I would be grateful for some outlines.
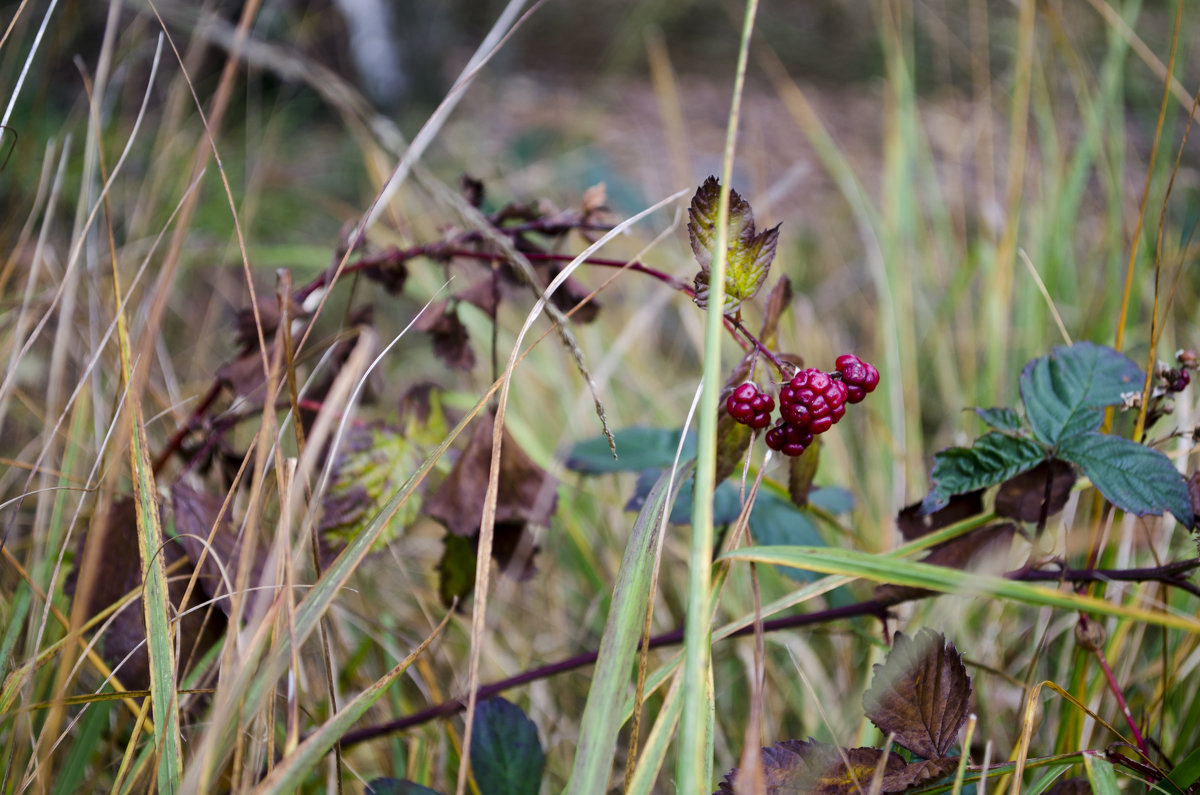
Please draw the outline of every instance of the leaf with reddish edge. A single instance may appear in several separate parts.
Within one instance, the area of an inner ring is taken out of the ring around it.
[[[751,207],[737,192],[731,190],[729,200],[727,263],[724,314],[732,314],[743,301],[755,297],[766,278],[775,255],[778,239],[778,226],[761,232],[757,232]],[[689,241],[701,269],[695,278],[695,301],[702,308],[706,307],[709,290],[709,277],[718,238],[718,220],[720,185],[715,177],[710,176],[694,195],[689,210]]]
[[[1032,469],[1015,476],[1001,484],[995,499],[995,511],[1002,516],[1024,522],[1037,522],[1062,510],[1066,503],[1077,478],[1074,468],[1068,463],[1059,459],[1047,459]]]
[[[863,697],[866,715],[885,735],[894,733],[896,742],[924,759],[944,759],[957,740],[960,728],[966,720],[971,691],[971,680],[955,647],[943,635],[925,628],[912,639],[900,632],[895,635],[892,648],[884,663],[875,665],[872,684]]]

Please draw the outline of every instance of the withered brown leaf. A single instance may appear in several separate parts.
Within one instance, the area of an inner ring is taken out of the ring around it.
[[[1061,511],[1067,502],[1077,478],[1073,467],[1067,462],[1057,459],[1050,459],[1039,463],[1036,467],[1013,477],[1001,484],[995,497],[995,511],[1002,516],[1024,522],[1039,522],[1043,516],[1043,504],[1045,504],[1044,516],[1051,516]]]
[[[425,513],[456,535],[472,536],[478,533],[491,463],[494,415],[490,411],[480,415],[468,444],[439,488],[426,502]],[[556,503],[557,495],[554,479],[525,453],[505,429],[501,450],[498,496],[495,519],[497,527],[505,523],[547,525]]]
[[[941,634],[925,628],[912,639],[900,632],[895,635],[893,646],[884,663],[875,665],[872,684],[862,698],[867,717],[885,734],[895,734],[896,742],[925,759],[940,759],[946,757],[966,719],[971,691],[971,680],[955,647]]]
[[[904,792],[918,782],[945,775],[948,760],[937,760],[909,765],[896,753],[889,753],[884,760],[884,750],[873,748],[842,748],[810,739],[806,741],[786,740],[761,749],[766,795],[857,795],[868,790],[881,761],[883,765],[880,791],[884,793]],[[736,768],[726,774],[714,795],[734,795],[733,783],[737,773]]]

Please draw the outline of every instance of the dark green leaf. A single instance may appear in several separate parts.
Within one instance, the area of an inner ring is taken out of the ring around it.
[[[448,606],[453,603],[456,597],[462,602],[473,590],[477,560],[475,540],[448,532],[444,539],[444,548],[443,555],[438,565],[439,585],[439,594],[443,603]]]
[[[956,742],[959,730],[966,720],[971,690],[971,682],[959,653],[945,637],[926,628],[911,639],[898,632],[885,662],[874,666],[872,685],[862,698],[866,715],[885,735],[894,733],[896,742],[924,759],[944,759]]]
[[[813,506],[820,508],[834,515],[841,515],[848,514],[854,509],[855,501],[853,493],[848,489],[841,487],[818,487],[809,493],[809,503]]]
[[[500,697],[495,697],[476,705],[474,737],[470,750],[471,768],[482,795],[535,795],[539,792],[545,757],[535,725],[520,708]]]
[[[766,278],[777,248],[778,226],[757,233],[751,206],[735,191],[731,191],[730,196],[726,279],[725,284],[726,297],[723,311],[727,314],[733,312],[742,301],[753,298]],[[695,302],[706,308],[709,290],[709,277],[716,246],[720,188],[719,180],[710,176],[694,195],[689,210],[688,230],[690,243],[701,269],[695,279]]]
[[[740,513],[740,489],[731,482],[725,481],[717,485],[714,495],[714,523],[720,525],[734,521]],[[692,523],[693,479],[689,477],[676,485],[676,497],[668,520],[673,524],[685,525]],[[634,494],[625,505],[625,510],[631,512],[640,512],[646,498],[661,473],[658,468],[642,472],[637,481]]]
[[[436,791],[424,786],[405,780],[381,777],[370,781],[366,786],[365,795],[440,795]]]
[[[996,407],[994,408],[976,408],[975,411],[982,421],[995,430],[1015,432],[1021,429],[1021,419],[1019,414],[1013,409],[1005,407]]]
[[[765,545],[824,546],[824,542],[811,519],[804,511],[798,509],[791,503],[771,494],[760,491],[751,513],[749,525],[756,544]],[[780,572],[793,579],[802,582],[812,581],[821,576],[815,572],[789,567],[778,567]]]
[[[1026,410],[1026,417],[1038,439],[1051,446],[1057,446],[1063,439],[1097,429],[1102,419],[1099,408],[1121,404],[1124,394],[1141,389],[1144,377],[1137,364],[1115,350],[1088,342],[1080,342],[1068,347],[1058,345],[1050,355],[1037,358],[1027,364],[1020,377],[1020,389]]]
[[[1138,517],[1148,514],[1159,515],[1168,510],[1189,530],[1196,524],[1186,482],[1168,458],[1161,452],[1120,437],[1093,432],[1063,440],[1059,450],[1060,457],[1079,466],[1103,496],[1115,506]]]
[[[613,459],[606,436],[601,436],[575,443],[565,461],[567,468],[585,474],[597,474],[615,472],[639,472],[651,468],[665,468],[674,462],[680,434],[680,429],[630,428],[614,433],[619,458]],[[695,434],[689,433],[683,445],[682,461],[694,458],[696,454]]]
[[[994,485],[1034,467],[1045,458],[1045,450],[1034,441],[997,432],[991,432],[979,438],[971,448],[949,448],[936,453],[932,474],[933,488],[922,504],[922,511],[927,513],[945,506],[951,496]]]

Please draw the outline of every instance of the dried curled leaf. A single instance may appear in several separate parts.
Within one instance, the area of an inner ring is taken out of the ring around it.
[[[94,515],[87,533],[80,534],[76,555],[77,568],[72,570],[65,585],[66,594],[84,600],[83,615],[89,619],[142,586],[141,559],[138,546],[136,507],[132,497],[122,497]],[[142,603],[139,596],[125,605],[113,617],[100,639],[102,654],[125,689],[142,690],[149,688],[149,671]],[[179,665],[186,671],[222,638],[226,625],[224,614],[195,609],[183,615],[178,622]],[[178,543],[165,543],[160,547],[167,566],[174,573],[183,560],[183,572],[190,572],[185,552]],[[174,611],[179,611],[187,585],[187,576],[175,572],[169,581],[169,594]],[[85,592],[79,589],[82,578],[91,582]],[[94,577],[81,578],[86,567]],[[193,597],[191,607],[200,600]]]
[[[729,201],[728,234],[726,261],[724,314],[734,313],[742,301],[753,298],[765,280],[776,252],[779,226],[757,232],[751,207],[737,192],[731,190]],[[703,308],[707,307],[710,285],[710,273],[718,238],[718,212],[720,185],[715,177],[710,176],[694,195],[689,210],[689,241],[701,269],[695,278],[695,302]]]
[[[953,766],[955,760],[939,760],[908,764],[897,754],[889,753],[885,759],[883,750],[874,748],[842,748],[810,739],[806,741],[786,740],[762,749],[764,792],[768,795],[854,795],[868,791],[882,761],[882,773],[879,791],[885,793],[903,792],[919,782],[945,775]],[[724,777],[714,795],[735,795],[733,783],[738,772],[736,767]]]
[[[478,533],[491,463],[494,415],[490,412],[480,416],[467,446],[440,487],[427,501],[426,513],[456,535],[472,536]],[[498,525],[505,522],[547,524],[555,506],[557,496],[552,477],[529,457],[505,429],[501,449],[499,488],[495,520]]]
[[[1077,478],[1074,469],[1069,463],[1056,458],[1044,461],[1032,469],[1010,478],[999,487],[995,501],[995,510],[999,515],[1025,522],[1038,522],[1045,516],[1052,516],[1062,510],[1066,503]]]
[[[432,306],[414,322],[413,327],[417,331],[430,333],[434,353],[447,367],[464,370],[472,370],[476,362],[476,356],[470,345],[469,335],[466,327],[458,316],[456,305],[452,306],[447,302],[441,302]]]
[[[914,639],[899,633],[895,636],[892,649],[884,663],[875,665],[873,683],[863,697],[866,715],[885,734],[895,734],[896,742],[924,759],[941,759],[946,757],[966,719],[971,689],[971,682],[957,650],[942,634],[924,628]]]
[[[929,564],[970,571],[986,570],[989,562],[1006,560],[1011,541],[1018,528],[1012,521],[989,524],[932,548],[921,562]],[[927,589],[883,583],[875,588],[875,598],[887,604],[894,604],[937,594]]]

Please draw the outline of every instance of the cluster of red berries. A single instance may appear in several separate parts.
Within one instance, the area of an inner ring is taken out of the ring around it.
[[[772,449],[790,456],[800,456],[816,436],[828,430],[844,416],[846,403],[858,403],[878,385],[880,375],[875,367],[852,354],[844,354],[836,360],[836,373],[826,373],[814,368],[802,369],[781,387],[779,395],[781,417],[766,433],[766,443]],[[776,401],[751,381],[738,386],[726,400],[726,409],[735,420],[756,429],[766,428]]]

